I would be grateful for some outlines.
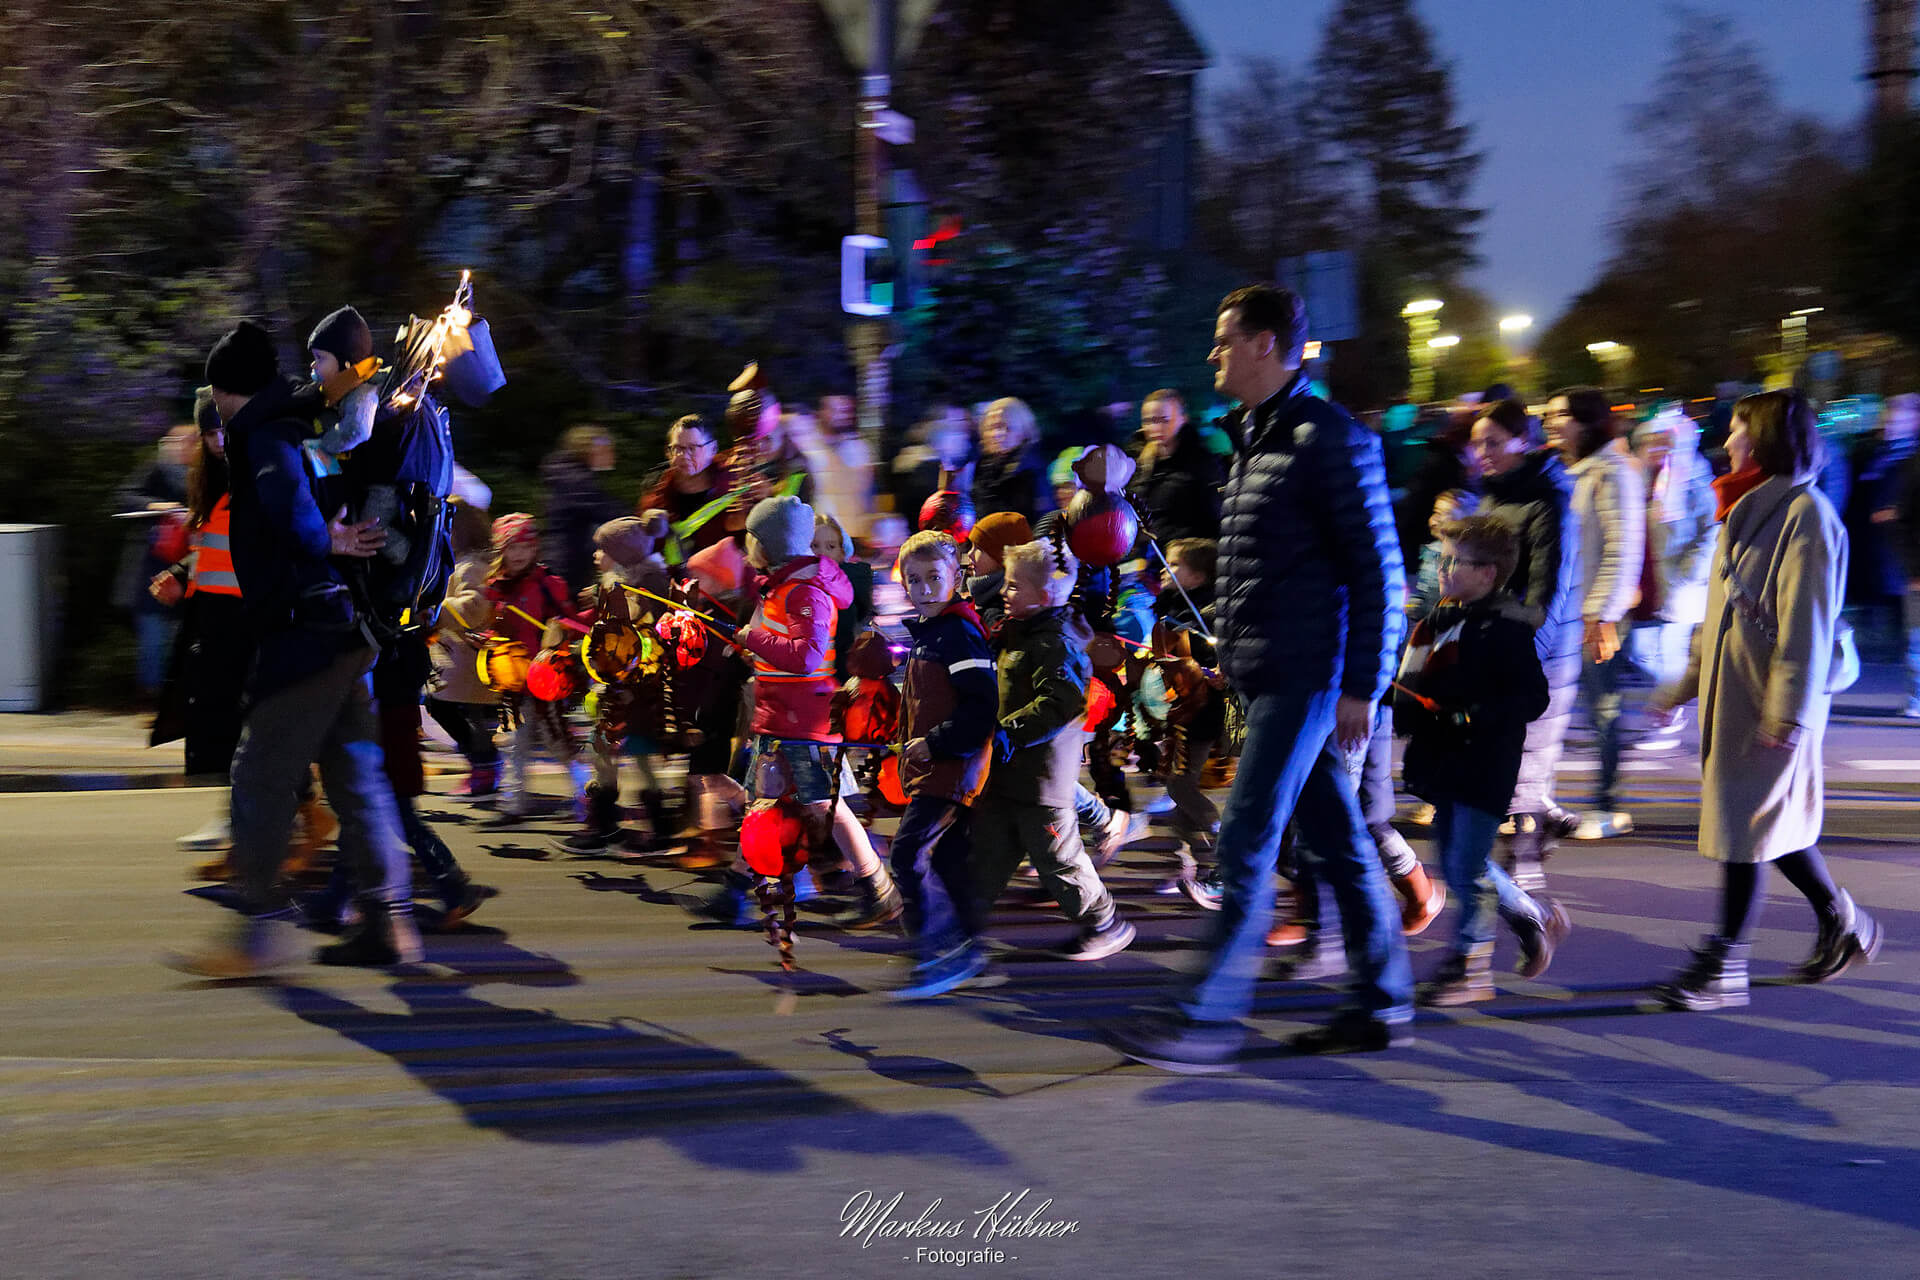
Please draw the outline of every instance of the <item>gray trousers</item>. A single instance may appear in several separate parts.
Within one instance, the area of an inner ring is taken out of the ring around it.
[[[377,654],[369,648],[342,654],[325,670],[259,701],[249,710],[233,761],[231,799],[232,867],[247,909],[255,914],[278,906],[278,873],[287,855],[292,823],[308,783],[310,766],[317,761],[328,798],[340,821],[339,848],[364,896],[398,908],[411,903],[411,868],[383,758],[369,674]]]
[[[1528,725],[1520,768],[1509,812],[1515,814],[1534,814],[1547,812],[1554,805],[1553,794],[1556,773],[1579,690],[1578,677],[1582,658],[1577,654],[1555,660],[1547,669],[1550,696],[1547,711]]]
[[[1008,802],[987,797],[972,807],[970,828],[975,889],[983,920],[1007,885],[1023,857],[1032,862],[1044,887],[1070,919],[1081,925],[1103,926],[1114,914],[1113,902],[1084,848],[1074,808]]]

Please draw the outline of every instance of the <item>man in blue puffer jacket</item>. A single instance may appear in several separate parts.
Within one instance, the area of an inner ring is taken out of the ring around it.
[[[1227,295],[1218,309],[1213,350],[1216,388],[1242,405],[1228,420],[1236,448],[1225,493],[1217,603],[1218,644],[1225,673],[1247,704],[1247,737],[1217,843],[1223,907],[1214,920],[1207,962],[1179,989],[1174,1011],[1115,1031],[1113,1040],[1129,1057],[1178,1071],[1230,1069],[1265,953],[1281,832],[1291,816],[1321,860],[1343,919],[1356,1000],[1329,1025],[1296,1038],[1296,1048],[1309,1052],[1383,1049],[1409,1040],[1412,982],[1394,899],[1360,811],[1341,753],[1362,749],[1371,734],[1373,707],[1388,688],[1402,625],[1403,570],[1378,440],[1344,410],[1315,396],[1300,369],[1308,329],[1304,302],[1288,290],[1255,285]]]

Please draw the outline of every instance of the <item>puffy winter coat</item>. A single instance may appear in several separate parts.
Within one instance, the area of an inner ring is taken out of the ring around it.
[[[1136,503],[1162,547],[1179,538],[1217,539],[1220,527],[1222,473],[1218,462],[1201,437],[1197,426],[1191,425],[1182,429],[1172,451],[1162,458],[1152,447],[1141,455],[1141,470],[1131,487]]]
[[[1218,578],[1217,633],[1224,670],[1235,687],[1246,695],[1338,689],[1350,696],[1377,701],[1387,688],[1404,623],[1402,561],[1386,484],[1381,442],[1341,408],[1313,395],[1305,378],[1299,376],[1253,411],[1239,410],[1229,419],[1236,450],[1225,495]]]
[[[1575,482],[1572,508],[1579,522],[1579,617],[1618,623],[1636,603],[1645,562],[1645,524],[1647,508],[1645,482],[1638,464],[1617,440],[1578,461],[1569,470]]]
[[[925,738],[933,760],[926,766],[914,766],[902,759],[900,784],[909,795],[930,794],[962,804],[971,803],[986,783],[992,741],[997,728],[997,691],[995,666],[981,621],[971,605],[959,601],[929,620],[908,619],[905,624],[913,639],[904,677],[902,722],[896,739],[902,746],[916,738]]]
[[[738,642],[753,655],[756,697],[751,732],[780,738],[836,741],[831,725],[831,700],[836,689],[834,640],[838,610],[852,604],[853,594],[850,582],[836,561],[808,555],[785,563],[764,581],[758,606],[749,624],[737,633]]]
[[[1579,539],[1571,511],[1572,482],[1557,453],[1544,449],[1531,453],[1513,472],[1484,478],[1485,499],[1478,513],[1500,519],[1517,533],[1520,556],[1513,576],[1505,586],[1535,629],[1536,649],[1551,678],[1579,654],[1582,639],[1577,594]]]
[[[1083,728],[1091,670],[1091,630],[1070,604],[1040,611],[1024,619],[1007,618],[996,632],[999,721],[1012,755],[996,763],[990,773],[986,803],[1001,802],[1068,807],[1073,803],[1086,736]]]

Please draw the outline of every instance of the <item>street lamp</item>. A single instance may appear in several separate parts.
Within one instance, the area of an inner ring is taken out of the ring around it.
[[[1438,349],[1450,348],[1459,345],[1460,339],[1458,335],[1447,334],[1430,339],[1427,345],[1431,348]]]
[[[1400,312],[1409,325],[1409,362],[1411,375],[1409,396],[1415,403],[1422,403],[1431,398],[1434,389],[1433,348],[1430,344],[1438,330],[1437,314],[1445,304],[1439,299],[1428,298],[1409,301]]]
[[[1625,385],[1622,375],[1632,356],[1632,347],[1609,339],[1586,344],[1586,349],[1601,363],[1611,384],[1617,386]]]
[[[1534,322],[1533,316],[1525,314],[1515,314],[1502,317],[1499,322],[1499,330],[1505,334],[1517,334],[1531,328]]]

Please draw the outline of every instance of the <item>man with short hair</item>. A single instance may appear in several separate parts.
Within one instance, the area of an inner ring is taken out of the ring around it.
[[[278,881],[294,814],[315,761],[341,824],[339,844],[361,891],[362,923],[352,934],[318,953],[321,963],[376,966],[418,961],[423,953],[411,912],[411,872],[383,762],[369,677],[378,650],[356,612],[345,576],[331,557],[370,558],[386,540],[376,521],[347,525],[344,508],[329,522],[317,504],[300,445],[311,433],[311,419],[294,382],[281,374],[273,341],[261,327],[244,321],[215,345],[205,365],[215,407],[226,426],[232,488],[229,544],[235,571],[259,641],[248,692],[252,701],[231,768],[232,867],[246,916],[238,932],[202,952],[173,958],[174,966],[200,976],[224,979],[249,977],[295,961],[292,914]]]
[[[1353,1004],[1327,1025],[1294,1039],[1301,1052],[1379,1050],[1408,1041],[1413,984],[1396,908],[1342,757],[1365,746],[1376,703],[1388,686],[1401,629],[1404,580],[1379,440],[1342,409],[1315,396],[1300,369],[1307,332],[1304,302],[1289,290],[1255,286],[1230,293],[1218,309],[1213,350],[1216,388],[1242,406],[1225,423],[1236,445],[1224,506],[1215,626],[1224,671],[1247,702],[1247,740],[1221,825],[1217,852],[1224,897],[1211,926],[1206,964],[1180,986],[1172,1010],[1112,1031],[1117,1048],[1139,1061],[1181,1072],[1229,1070],[1238,1054],[1271,919],[1281,832],[1291,817],[1317,856],[1340,909],[1354,982]]]

